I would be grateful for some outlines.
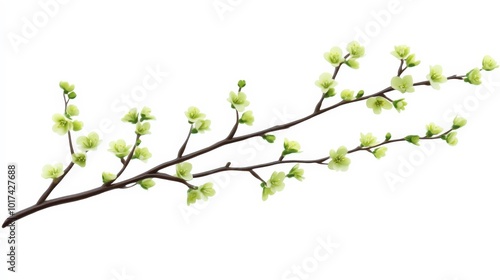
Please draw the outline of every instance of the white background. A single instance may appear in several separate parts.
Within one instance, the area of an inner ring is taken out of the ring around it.
[[[271,146],[259,140],[236,144],[192,161],[195,172],[217,167],[230,160],[235,165],[245,165],[277,159],[284,137],[301,142],[303,152],[292,157],[308,159],[326,156],[331,148],[357,146],[360,132],[373,132],[381,140],[388,130],[396,137],[425,132],[425,125],[432,121],[447,128],[456,113],[468,117],[468,125],[458,132],[459,146],[450,147],[440,139],[422,148],[403,143],[391,145],[386,157],[379,161],[367,153],[352,153],[350,170],[342,174],[317,165],[304,166],[306,181],[287,180],[286,189],[262,203],[260,183],[248,174],[228,174],[202,179],[194,183],[214,182],[218,193],[207,203],[185,208],[186,187],[170,182],[160,182],[147,192],[139,188],[111,192],[79,202],[47,209],[19,221],[19,273],[6,272],[6,263],[2,261],[0,279],[295,279],[500,279],[500,193],[497,175],[500,72],[484,73],[483,86],[475,87],[459,81],[448,81],[439,92],[422,86],[414,93],[404,95],[409,103],[407,110],[399,114],[394,110],[376,116],[361,102],[343,107],[287,131],[276,133],[279,142]],[[97,152],[89,153],[86,169],[76,166],[54,192],[52,198],[98,187],[102,170],[116,172],[121,164],[107,150],[108,143],[121,137],[131,143],[134,128],[118,120],[130,106],[150,106],[158,120],[152,123],[152,134],[142,140],[154,155],[147,164],[133,162],[122,178],[127,178],[174,157],[188,130],[184,110],[195,104],[212,120],[212,132],[192,137],[188,152],[219,140],[229,132],[234,116],[225,98],[239,79],[247,79],[246,92],[256,119],[253,127],[241,127],[240,135],[310,114],[321,93],[313,83],[322,72],[334,70],[322,57],[331,47],[359,39],[367,48],[359,70],[341,67],[338,89],[364,89],[368,94],[386,87],[398,68],[398,61],[389,54],[395,44],[408,44],[423,63],[409,72],[418,81],[425,79],[429,65],[441,64],[446,75],[463,74],[480,64],[485,53],[500,60],[497,10],[491,1],[456,2],[418,1],[170,1],[56,1],[48,17],[42,6],[49,0],[34,1],[2,1],[3,37],[2,107],[4,125],[2,166],[11,161],[19,164],[18,208],[25,208],[35,203],[50,182],[40,177],[43,164],[68,161],[67,139],[51,132],[51,115],[62,110],[60,79],[75,83],[85,133],[98,129],[104,141]],[[154,87],[138,95],[137,90],[153,68],[163,72]],[[275,170],[286,171],[292,166],[281,166],[258,171],[266,179]],[[5,260],[7,230],[2,230],[0,248]],[[35,30],[23,35],[27,22],[36,23]],[[0,212],[6,218],[5,187]],[[226,5],[228,11],[218,11],[213,4]],[[328,251],[320,244],[335,243]],[[391,97],[400,98],[401,94],[391,92]]]

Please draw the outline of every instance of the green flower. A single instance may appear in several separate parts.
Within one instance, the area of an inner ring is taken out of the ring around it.
[[[426,134],[427,137],[431,137],[440,133],[443,131],[443,128],[440,127],[433,123],[431,123],[426,126],[427,131]]]
[[[60,163],[56,163],[58,164],[52,165],[48,164],[43,167],[41,176],[46,179],[55,179],[63,175],[64,171],[63,170],[63,165]]]
[[[328,168],[332,170],[341,171],[347,171],[351,161],[346,156],[348,152],[347,148],[345,146],[341,146],[336,152],[334,149],[330,150],[330,156],[331,160],[328,164]]]
[[[126,145],[125,141],[121,139],[118,139],[120,140],[110,142],[108,151],[109,151],[113,153],[119,158],[123,158],[127,156],[130,152],[131,145]]]
[[[266,183],[262,183],[261,186],[263,189],[262,198],[264,201],[267,200],[268,196],[274,194],[279,191],[283,190],[285,186],[284,182],[283,182],[286,176],[284,172],[279,172],[279,173],[275,171],[276,172],[273,172],[270,178]]]
[[[359,58],[365,55],[365,48],[358,43],[360,42],[355,41],[351,41],[347,46],[347,50],[352,58]]]
[[[196,134],[197,133],[203,133],[206,131],[210,130],[210,126],[211,122],[210,120],[197,120],[195,124],[193,130],[192,128],[192,133]]]
[[[298,153],[300,150],[300,145],[298,142],[294,141],[289,141],[289,140],[285,138],[284,143],[284,151],[283,149],[282,156],[283,156],[294,153]]]
[[[124,122],[129,122],[133,124],[136,124],[138,121],[138,115],[137,108],[131,108],[128,113],[121,119]]]
[[[186,117],[188,118],[188,122],[191,124],[196,122],[196,121],[204,119],[206,115],[200,112],[200,110],[196,107],[192,106],[188,108],[188,109],[185,113]]]
[[[155,185],[155,182],[151,179],[147,178],[149,179],[140,180],[137,182],[143,189],[147,190]]]
[[[387,152],[388,148],[384,146],[385,147],[381,147],[377,148],[373,151],[373,155],[378,159],[379,159],[385,156],[386,152]]]
[[[117,178],[116,174],[108,172],[102,172],[102,180],[104,184],[105,182],[105,184],[115,180]]]
[[[277,139],[276,138],[274,135],[266,134],[267,135],[263,135],[262,138],[268,142],[271,143],[275,143],[273,142]]]
[[[483,57],[482,64],[482,69],[488,71],[494,70],[494,69],[499,67],[499,65],[497,65],[497,63],[491,56],[487,55]]]
[[[419,65],[420,63],[420,61],[415,59],[415,54],[411,54],[405,59],[407,67],[414,67]]]
[[[140,120],[141,122],[145,120],[153,120],[157,119],[155,117],[151,115],[151,109],[148,107],[143,107],[143,108],[140,113]]]
[[[434,66],[430,66],[430,72],[426,77],[429,81],[431,85],[434,89],[440,89],[440,83],[443,83],[447,81],[447,80],[446,76],[443,76],[442,73],[442,68],[440,65],[436,65]]]
[[[414,92],[413,81],[413,79],[411,75],[407,75],[402,78],[397,76],[396,76],[391,79],[391,87],[396,90],[400,91],[401,93],[410,92]]]
[[[82,136],[78,137],[76,142],[80,147],[81,150],[85,151],[92,150],[96,150],[100,142],[99,136],[96,132],[92,132],[87,135],[89,136]]]
[[[457,145],[458,141],[457,137],[456,139],[457,132],[453,131],[454,132],[448,133],[448,134],[444,136],[444,140],[451,146],[453,146]]]
[[[152,155],[146,147],[142,148],[136,147],[134,151],[134,153],[132,159],[138,159],[144,162],[147,162],[148,159],[151,158]]]
[[[64,116],[60,114],[54,114],[52,118],[52,119],[54,122],[55,123],[52,128],[54,132],[59,133],[57,134],[63,135],[67,133],[72,127],[72,122]]]
[[[404,139],[408,142],[418,146],[421,144],[419,144],[420,138],[418,135],[409,135],[404,138]]]
[[[467,73],[465,78],[464,81],[474,85],[480,85],[481,83],[481,76],[480,69],[476,68],[475,68]]]
[[[341,98],[344,100],[349,101],[354,99],[354,91],[352,90],[346,89],[341,92]]]
[[[72,162],[82,167],[85,167],[86,165],[86,154],[84,153],[73,153],[72,156]]]
[[[78,116],[79,114],[79,110],[77,106],[71,104],[70,106],[69,104],[66,110],[66,113],[70,115],[71,116]]]
[[[405,45],[394,46],[394,51],[391,52],[392,55],[399,59],[405,59],[410,53],[410,47],[409,47]]]
[[[332,74],[325,72],[326,73],[322,73],[319,77],[319,80],[316,81],[315,84],[317,86],[322,90],[323,94],[325,94],[331,90],[330,95],[334,96],[334,88],[337,84],[337,82],[336,81],[332,79]]]
[[[347,60],[346,63],[349,67],[355,69],[359,69],[359,63],[356,59],[352,58],[351,58]]]
[[[392,108],[392,104],[386,99],[382,97],[372,97],[368,98],[366,103],[367,107],[372,109],[375,114],[380,114],[382,110],[383,109],[388,110]]]
[[[294,178],[300,181],[301,181],[304,179],[303,174],[304,174],[304,170],[299,168],[299,164],[295,164],[286,176],[288,178]]]
[[[74,85],[70,85],[69,83],[65,81],[61,81],[59,84],[60,88],[64,90],[65,93],[71,92],[73,91],[75,87]]]
[[[403,110],[405,110],[405,108],[407,104],[407,102],[403,99],[405,98],[401,99],[400,99],[393,101],[393,105],[399,113],[400,112]]]
[[[208,198],[214,196],[216,192],[213,188],[213,184],[209,182],[210,183],[205,183],[204,185],[200,186],[196,189],[188,189],[187,204],[189,205],[194,203],[198,200],[202,199],[206,201]]]
[[[192,168],[192,164],[188,162],[183,162],[185,163],[180,163],[176,165],[176,175],[177,177],[185,180],[186,181],[188,181],[193,179],[193,177],[191,173]]]
[[[84,123],[83,125],[83,122],[76,120],[74,120],[72,125],[73,127],[72,126],[73,131],[80,131],[83,127]]]
[[[245,112],[244,112],[239,120],[239,123],[244,124],[246,124],[250,126],[253,124],[254,120],[253,112],[251,111],[247,111]]]
[[[467,121],[466,119],[459,116],[456,116],[453,121],[453,124],[452,129],[454,129],[454,130],[462,127],[466,125]]]
[[[345,59],[342,54],[342,50],[338,47],[333,47],[329,52],[325,52],[324,55],[324,57],[332,66],[337,67],[342,63],[346,60]]]
[[[136,134],[141,135],[151,134],[150,133],[150,124],[149,122],[145,122],[143,123],[137,123],[136,126],[136,131],[135,129]]]
[[[376,137],[371,134],[373,133],[367,133],[366,135],[362,133],[360,133],[360,139],[361,147],[369,147],[375,145],[376,145],[377,141]]]
[[[237,94],[232,91],[231,90],[229,98],[227,100],[231,103],[231,107],[235,109],[240,112],[243,112],[245,109],[250,103],[250,102],[246,100],[246,94],[242,92],[238,92]]]

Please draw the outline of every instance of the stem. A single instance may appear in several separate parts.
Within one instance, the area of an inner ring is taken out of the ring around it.
[[[325,94],[323,94],[321,98],[317,104],[314,110],[314,112],[316,112],[320,111],[322,104],[325,98]],[[344,62],[342,62],[336,67],[335,68],[334,72],[332,76],[332,79],[335,80],[339,72],[340,68]],[[349,54],[348,54],[344,56],[344,60],[348,58],[351,55]]]
[[[134,145],[131,151],[127,157],[127,158],[124,163],[123,160],[124,159],[121,159],[123,164],[121,169],[120,170],[117,174],[115,179],[109,182],[102,186],[108,186],[118,179],[125,170],[130,162],[132,158],[134,153],[137,146],[137,142],[140,138],[140,134],[136,134],[136,138],[134,144]]]
[[[239,122],[239,113],[235,108],[236,116],[236,120],[234,125],[228,136],[227,135],[226,139],[232,139],[234,136],[238,128]]]
[[[178,156],[177,156],[178,158],[182,157],[182,155],[184,152],[187,146],[187,144],[189,140],[192,133],[193,125],[194,124],[191,124],[189,130],[188,135],[183,144],[179,150],[178,152]]]

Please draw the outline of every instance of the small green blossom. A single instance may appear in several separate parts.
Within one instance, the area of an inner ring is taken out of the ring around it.
[[[134,151],[134,153],[132,159],[138,159],[144,162],[147,162],[148,159],[151,158],[152,154],[150,153],[148,148],[144,147],[143,148],[137,147],[136,147]]]
[[[476,68],[475,68],[467,73],[465,78],[464,81],[474,85],[480,85],[481,83],[481,76],[480,69]]]
[[[332,79],[332,74],[325,72],[326,73],[322,73],[319,77],[319,81],[318,79],[315,83],[316,87],[317,85],[322,91],[324,95],[330,91],[330,94],[328,94],[332,96],[336,93],[334,93],[334,88],[337,84],[337,82],[336,81]]]
[[[457,132],[453,131],[444,136],[444,140],[451,146],[453,146],[457,145],[458,141],[457,136],[456,138]]]
[[[454,129],[454,130],[462,127],[466,125],[467,121],[466,119],[459,116],[456,116],[453,121],[453,124],[452,129]]]
[[[177,177],[185,180],[188,181],[193,179],[193,177],[191,173],[192,168],[192,164],[188,162],[184,162],[176,165],[176,175]]]
[[[359,58],[365,55],[365,48],[358,43],[360,42],[355,41],[351,41],[347,46],[347,50],[352,58]]]
[[[82,136],[78,137],[76,142],[80,147],[81,150],[85,151],[92,150],[96,150],[100,142],[99,136],[96,132],[92,132],[87,135],[89,136]]]
[[[407,58],[407,57],[410,53],[410,47],[409,47],[405,45],[394,46],[394,51],[391,52],[392,55],[399,59],[403,59]]]
[[[397,76],[396,76],[391,79],[391,87],[396,90],[400,91],[401,93],[410,92],[414,92],[413,81],[413,79],[411,75],[407,75],[402,78]]]
[[[54,165],[49,165],[51,164],[46,165],[42,168],[42,172],[41,176],[46,179],[55,179],[63,175],[64,173],[63,169],[63,165],[60,163],[58,163]]]
[[[113,173],[109,172],[102,172],[102,177],[101,175],[103,183],[106,184],[110,182],[115,180],[117,177],[117,175]]]
[[[124,122],[129,122],[133,124],[137,124],[139,120],[138,119],[138,115],[137,108],[131,108],[128,113],[121,119]]]
[[[213,188],[213,184],[209,182],[210,183],[206,183],[201,186],[200,186],[195,189],[188,189],[187,194],[188,192],[187,200],[187,204],[189,205],[194,203],[198,200],[204,199],[203,200],[205,201],[210,197],[214,196],[216,192]]]
[[[247,98],[245,93],[241,92],[235,93],[232,91],[231,90],[229,98],[227,100],[231,103],[231,107],[235,109],[240,112],[243,112],[245,109],[250,103],[246,98]]]
[[[151,134],[150,133],[150,124],[149,122],[145,122],[143,123],[137,123],[136,126],[136,131],[135,129],[136,134],[141,135]]]
[[[123,158],[127,156],[130,152],[131,145],[127,145],[125,141],[121,139],[118,139],[120,140],[110,142],[108,151],[112,152],[113,153],[119,158]]]
[[[262,183],[261,186],[263,189],[262,197],[263,201],[266,201],[269,195],[272,195],[279,191],[283,190],[285,186],[284,182],[283,182],[286,176],[284,172],[275,172],[277,171],[273,172],[270,178],[266,183]]]
[[[415,54],[410,54],[406,59],[405,61],[408,68],[409,67],[414,67],[419,65],[420,64],[420,60],[416,60],[415,58]]]
[[[332,47],[329,52],[325,52],[324,55],[324,57],[332,66],[337,67],[342,63],[346,60],[345,59],[342,54],[342,50],[338,47]]]
[[[152,179],[148,178],[149,179],[140,180],[137,182],[143,189],[147,190],[152,187],[155,186],[155,182]]]
[[[141,122],[145,120],[153,120],[157,119],[155,117],[151,115],[151,109],[148,107],[143,107],[143,108],[140,113],[140,120]]]
[[[59,84],[60,88],[64,90],[65,93],[71,92],[73,91],[75,87],[74,85],[70,85],[69,83],[65,81],[61,81]]]
[[[73,128],[72,126],[73,131],[80,131],[83,127],[84,123],[83,125],[83,122],[76,120],[75,121],[74,120],[72,124]]]
[[[346,89],[341,92],[341,97],[343,100],[350,101],[354,99],[354,91],[352,90]]]
[[[198,187],[198,190],[202,193],[203,197],[201,197],[205,200],[207,200],[209,196],[210,197],[214,196],[216,192],[213,188],[213,184],[210,182],[203,184],[202,186]]]
[[[427,131],[426,134],[427,137],[431,137],[440,133],[443,131],[443,128],[438,126],[434,123],[431,123],[426,126]]]
[[[434,66],[430,66],[430,72],[426,77],[434,89],[440,89],[440,83],[443,83],[447,81],[447,77],[442,75],[442,68],[440,65],[436,65]]]
[[[85,167],[86,165],[86,154],[84,153],[73,153],[72,156],[72,162],[82,167]]]
[[[263,135],[262,138],[268,142],[271,143],[275,143],[273,142],[277,139],[276,138],[274,135],[266,134],[267,135]]]
[[[355,69],[359,69],[359,63],[356,59],[352,58],[351,58],[347,60],[346,63],[349,67]]]
[[[253,112],[251,111],[247,111],[245,112],[244,112],[239,120],[239,123],[244,124],[246,124],[250,126],[253,124],[254,120]]]
[[[188,118],[188,122],[191,124],[196,122],[196,121],[204,119],[206,115],[200,112],[200,110],[196,107],[192,106],[188,108],[188,109],[185,113],[186,117]]]
[[[282,156],[283,156],[294,153],[298,153],[300,150],[300,145],[298,142],[294,141],[289,141],[289,140],[285,138],[284,143],[284,151],[283,149]]]
[[[52,119],[54,122],[55,123],[52,128],[54,132],[56,132],[58,134],[63,135],[67,133],[72,127],[72,122],[64,116],[60,114],[54,114],[52,118]]]
[[[336,152],[334,149],[330,150],[330,156],[331,160],[328,164],[328,168],[332,170],[341,171],[347,171],[351,161],[346,156],[348,152],[347,148],[345,146],[341,146]]]
[[[399,112],[404,111],[407,104],[407,102],[403,99],[405,98],[401,99],[400,99],[393,101],[393,105],[395,109]]]
[[[368,98],[366,103],[367,107],[372,109],[375,114],[380,114],[382,110],[383,109],[388,110],[392,108],[392,104],[386,99],[382,97],[372,97]]]
[[[418,135],[409,135],[404,138],[404,139],[408,142],[418,146],[421,144],[419,144],[420,138]]]
[[[210,126],[211,122],[210,120],[197,120],[192,131],[192,133],[203,133],[206,131],[210,130]]]
[[[304,174],[304,170],[300,168],[299,169],[299,164],[295,164],[286,176],[288,178],[294,178],[300,181],[301,181],[304,179],[303,174]]]
[[[188,189],[187,194],[187,205],[190,205],[194,203],[198,200],[202,198],[201,194],[198,190]]]
[[[372,133],[368,133],[366,134],[360,133],[360,139],[361,147],[368,147],[373,146],[377,144],[377,140],[375,136],[372,135]]]
[[[486,71],[490,71],[495,69],[496,68],[500,67],[499,66],[497,63],[491,56],[487,55],[483,57],[482,64],[482,69]]]
[[[384,146],[385,147],[381,147],[377,148],[373,151],[373,155],[378,159],[379,159],[385,156],[388,149],[388,148]]]
[[[70,105],[68,105],[66,112],[68,114],[71,116],[78,116],[79,114],[79,110],[77,106],[72,104]]]

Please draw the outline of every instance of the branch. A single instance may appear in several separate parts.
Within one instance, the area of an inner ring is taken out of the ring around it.
[[[239,113],[235,108],[236,116],[236,120],[234,125],[228,136],[227,135],[226,139],[232,139],[234,136],[238,128],[239,122]]]
[[[179,149],[177,157],[180,158],[184,152],[187,146],[187,144],[189,140],[192,133],[193,125],[194,124],[191,124],[189,130],[188,135],[180,149]]]

